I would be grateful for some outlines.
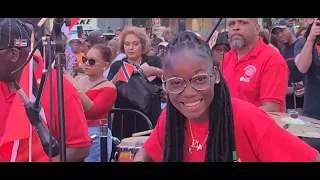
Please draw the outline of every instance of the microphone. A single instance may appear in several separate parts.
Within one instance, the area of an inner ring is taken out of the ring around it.
[[[59,24],[64,22],[64,18],[54,18],[54,21],[52,22]]]
[[[49,133],[47,129],[43,123],[43,118],[39,113],[41,108],[40,107],[36,109],[33,105],[35,105],[28,98],[25,93],[21,88],[18,83],[14,81],[14,85],[16,89],[18,94],[22,100],[23,101],[27,116],[32,126],[34,126],[39,136],[43,149],[48,156],[49,156],[49,149],[52,148],[52,156],[55,157],[59,155],[60,153],[59,145],[56,140],[52,137],[52,147],[49,146],[50,138]]]
[[[68,28],[71,24],[71,19],[69,18],[54,18],[53,23],[55,24],[59,24],[60,25],[65,24]]]

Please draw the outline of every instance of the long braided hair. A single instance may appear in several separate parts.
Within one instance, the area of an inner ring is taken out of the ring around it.
[[[215,62],[212,58],[212,53],[207,43],[199,38],[193,32],[181,32],[169,43],[165,52],[164,65],[169,59],[171,55],[181,50],[197,50],[203,59],[203,57],[213,63],[213,67],[220,73],[220,82],[214,86],[214,97],[209,108],[209,131],[205,159],[206,162],[232,162],[236,160],[235,149],[234,122],[229,90],[227,84]],[[163,162],[183,162],[184,148],[184,125],[186,121],[186,117],[176,108],[172,104],[169,98],[167,106],[165,133],[165,144],[163,158]]]

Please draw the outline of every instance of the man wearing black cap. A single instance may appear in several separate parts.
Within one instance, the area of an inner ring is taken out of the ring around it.
[[[273,24],[271,29],[270,32],[275,35],[280,43],[284,46],[281,52],[282,55],[286,61],[290,72],[289,78],[288,85],[286,100],[286,108],[290,110],[291,109],[297,109],[301,114],[302,112],[304,98],[303,97],[304,90],[301,85],[297,84],[298,85],[302,87],[296,90],[293,89],[292,83],[296,83],[303,82],[304,78],[302,73],[298,70],[294,62],[294,50],[295,46],[300,40],[299,40],[292,34],[290,25],[284,20],[286,19],[277,19]],[[294,104],[294,98],[296,98],[296,104]]]
[[[101,31],[97,30],[93,31],[92,31],[89,33],[88,40],[90,43],[90,45],[91,47],[95,45],[96,44],[106,44],[103,33]]]
[[[16,93],[11,76],[10,77],[11,72],[21,67],[29,55],[31,42],[31,31],[26,24],[15,18],[6,18],[0,22],[0,102],[0,149],[9,148],[5,146],[13,140],[4,142],[6,137],[15,135],[11,132],[16,132],[22,129],[29,129],[29,125],[27,128],[22,122],[21,119],[8,119],[10,113],[18,113],[16,108],[23,105],[21,102],[16,100],[20,98]],[[67,155],[67,161],[82,161],[88,156],[91,143],[91,139],[88,135],[87,129],[88,128],[82,107],[81,101],[76,90],[68,80],[64,80],[65,116]],[[29,159],[28,152],[29,148],[27,140],[19,137],[13,138],[20,141],[17,149],[14,154],[14,147],[5,151],[0,151],[1,161],[27,162]],[[58,127],[57,90],[56,70],[52,70],[53,84],[53,131],[53,136],[57,139],[59,139]],[[48,157],[44,152],[41,146],[38,138],[32,138],[32,162],[48,161]],[[47,80],[43,94],[42,103],[47,119],[49,119],[49,108],[50,104],[49,97],[49,82]],[[34,73],[36,79],[40,79],[42,70],[44,66],[41,58],[37,56],[34,56]],[[14,79],[18,81],[21,79],[22,72],[15,74]],[[16,155],[14,159],[11,158],[16,152]],[[38,136],[35,132],[32,136]],[[59,162],[59,157],[55,159]],[[10,155],[8,151],[13,154]]]
[[[220,32],[218,35],[215,45],[212,48],[212,54],[214,58],[217,62],[219,64],[224,59],[224,55],[230,50],[230,46],[228,40],[227,33],[225,32]]]

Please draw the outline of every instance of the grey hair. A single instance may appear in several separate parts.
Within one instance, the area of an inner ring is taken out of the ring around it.
[[[232,48],[239,49],[237,48],[242,48],[244,45],[244,40],[242,39],[238,39],[240,40],[234,40],[230,41],[230,47]]]

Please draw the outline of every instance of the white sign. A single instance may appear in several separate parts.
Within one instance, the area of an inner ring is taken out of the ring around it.
[[[84,30],[89,29],[94,29],[98,27],[97,24],[97,18],[80,18],[80,19],[77,23],[71,30],[71,31],[75,31],[77,30],[77,26],[81,25],[81,27],[82,25]],[[53,18],[51,18],[50,21],[50,26],[52,30],[53,24]]]
[[[75,29],[76,31],[77,26],[83,26],[84,31],[86,29],[94,29],[98,27],[97,24],[97,18],[81,18],[77,23],[72,29],[73,30]]]

